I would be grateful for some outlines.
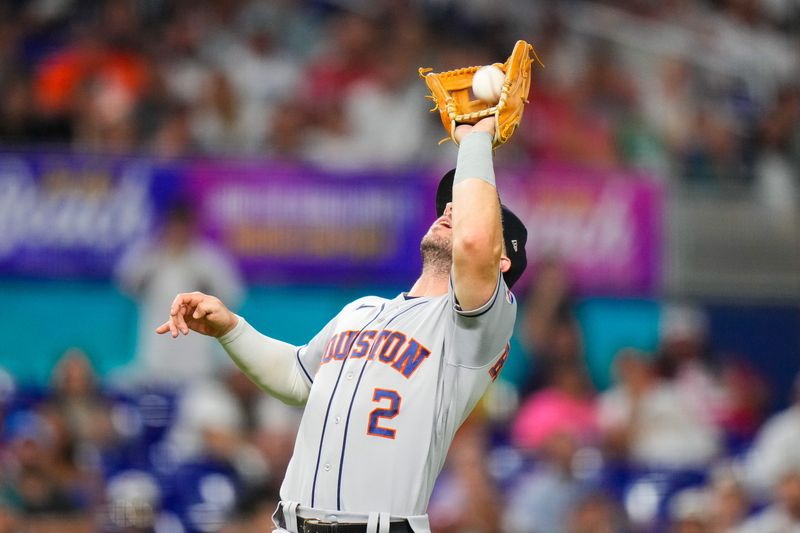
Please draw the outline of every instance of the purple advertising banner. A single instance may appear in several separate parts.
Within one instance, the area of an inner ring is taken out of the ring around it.
[[[621,171],[600,171],[562,166],[544,166],[514,172],[500,183],[500,191],[505,203],[520,216],[529,229],[527,249],[530,267],[523,281],[530,280],[541,260],[555,260],[566,266],[577,293],[627,295],[655,293],[660,287],[663,239],[663,190],[652,180]]]
[[[61,152],[9,152],[0,154],[0,274],[33,277],[71,278],[108,276],[117,258],[128,245],[145,236],[151,229],[154,210],[150,189],[155,173],[148,160]]]
[[[213,160],[190,165],[185,177],[207,235],[235,255],[247,278],[254,281],[286,281],[312,283],[340,282],[367,283],[410,283],[420,270],[419,242],[426,229],[435,219],[433,204],[434,180],[419,173],[408,174],[368,172],[361,174],[336,175],[301,166],[257,161],[227,161]]]
[[[0,276],[74,278],[109,277],[116,262],[129,246],[153,235],[161,215],[174,199],[188,196],[197,209],[203,234],[233,255],[249,281],[257,283],[294,283],[411,284],[420,270],[419,241],[434,219],[433,198],[438,173],[427,170],[406,173],[369,171],[339,175],[298,165],[261,160],[234,160],[216,159],[153,163],[148,159],[47,152],[0,153]],[[502,200],[518,213],[529,229],[528,253],[530,267],[522,282],[530,281],[541,259],[558,259],[568,268],[579,294],[641,295],[658,291],[661,274],[663,192],[656,183],[630,174],[552,166],[497,171]]]

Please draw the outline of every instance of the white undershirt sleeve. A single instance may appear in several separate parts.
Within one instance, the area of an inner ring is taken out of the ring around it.
[[[296,356],[297,347],[261,334],[242,318],[238,317],[237,325],[229,332],[217,339],[237,366],[260,388],[287,404],[295,406],[305,405],[311,387],[304,378]]]

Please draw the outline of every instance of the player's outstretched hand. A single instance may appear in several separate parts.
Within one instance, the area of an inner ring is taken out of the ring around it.
[[[460,143],[466,135],[472,132],[482,131],[494,136],[495,133],[496,121],[493,116],[484,118],[477,122],[475,125],[463,124],[458,125],[455,130],[454,135],[456,142]]]
[[[169,332],[174,339],[181,333],[187,335],[192,330],[205,335],[216,337],[220,337],[235,327],[238,320],[237,316],[226,307],[218,298],[198,292],[177,294],[171,305],[169,319],[155,330],[159,335]]]

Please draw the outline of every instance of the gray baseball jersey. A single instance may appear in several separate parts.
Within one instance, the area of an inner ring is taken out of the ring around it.
[[[455,300],[452,284],[446,296],[410,298],[403,294],[391,300],[370,296],[350,303],[306,345],[299,348],[296,355],[311,387],[292,457],[281,490],[281,498],[307,507],[353,513],[386,512],[394,516],[423,515],[454,434],[504,365],[516,315],[516,301],[500,276],[494,296],[480,309],[462,313]]]

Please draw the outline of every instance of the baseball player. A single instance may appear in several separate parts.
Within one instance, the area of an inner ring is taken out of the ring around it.
[[[263,335],[213,297],[198,292],[176,295],[168,320],[155,331],[176,336],[194,331],[216,337],[236,364],[262,389],[291,405],[306,405],[293,454],[280,491],[281,502],[273,518],[278,532],[429,532],[426,509],[436,478],[442,467],[453,435],[505,364],[516,313],[516,301],[509,289],[524,271],[527,231],[519,219],[498,201],[492,158],[495,119],[487,118],[472,126],[460,125],[454,135],[460,143],[457,167],[443,178],[437,194],[438,217],[421,240],[422,272],[409,291],[389,300],[369,295],[347,305],[305,346],[293,346]]]

